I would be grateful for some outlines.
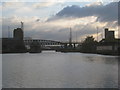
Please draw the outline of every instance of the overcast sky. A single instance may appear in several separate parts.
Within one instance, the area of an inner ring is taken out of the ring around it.
[[[4,0],[4,2],[0,3],[0,11],[2,8],[2,17],[0,20],[1,23],[2,21],[2,28],[3,34],[2,32],[3,37],[8,37],[8,25],[10,28],[10,36],[12,37],[13,34],[12,33],[14,29],[20,27],[20,22],[23,21],[24,23],[24,36],[27,37],[37,38],[42,39],[46,39],[55,40],[64,41],[68,40],[69,36],[69,30],[70,26],[72,28],[72,32],[73,40],[76,41],[74,40],[82,41],[85,37],[89,35],[93,35],[96,40],[97,36],[97,26],[98,28],[99,41],[103,36],[104,38],[104,34],[103,31],[105,27],[110,28],[110,30],[114,30],[117,38],[118,31],[117,28],[118,28],[117,24],[118,14],[118,6],[117,2],[107,1],[107,2],[104,0],[100,0],[96,2],[95,0],[87,0],[90,2],[84,2],[86,1],[81,2],[77,2],[80,0],[74,0],[74,2],[63,0],[57,2],[53,0],[54,1],[45,1],[47,2],[38,1],[36,0],[36,2],[34,1],[25,2],[25,0],[19,2],[19,0]]]

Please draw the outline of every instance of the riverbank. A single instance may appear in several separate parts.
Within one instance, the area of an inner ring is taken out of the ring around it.
[[[113,51],[115,52],[109,51],[104,51],[100,52],[96,51],[92,52],[91,51],[87,52],[89,51],[85,52],[87,51],[82,51],[78,49],[59,49],[55,51],[57,52],[68,53],[72,53],[70,52],[75,53],[81,53],[94,54],[106,55],[119,56],[120,54],[120,52],[118,51]]]

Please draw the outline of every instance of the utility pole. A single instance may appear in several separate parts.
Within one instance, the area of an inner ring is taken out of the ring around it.
[[[72,36],[71,27],[70,30],[70,34],[69,41],[71,44],[72,40]]]
[[[103,26],[102,35],[102,40],[104,37],[104,28]]]
[[[22,34],[23,36],[22,37],[24,38],[24,24],[21,20],[21,24]]]
[[[10,27],[8,25],[8,38],[10,38]]]
[[[72,45],[72,31],[70,27],[70,33],[69,42],[71,48]]]
[[[21,20],[21,29],[24,30],[24,24]]]
[[[97,28],[97,42],[98,40],[98,26]]]
[[[97,27],[97,42],[98,40],[98,25]],[[98,17],[96,21],[98,23],[100,17]]]
[[[77,30],[76,32],[76,44],[77,42]]]

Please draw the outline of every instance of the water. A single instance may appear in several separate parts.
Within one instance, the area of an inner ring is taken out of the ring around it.
[[[2,89],[2,55],[0,53],[0,89]]]
[[[118,62],[117,57],[113,56],[108,56],[93,54],[72,53],[65,53],[55,52],[49,51],[51,52],[46,51],[39,54],[28,54],[30,53],[22,54],[4,54],[3,57],[2,65],[3,73],[3,81],[2,79],[3,88],[50,88],[117,88],[118,86]]]

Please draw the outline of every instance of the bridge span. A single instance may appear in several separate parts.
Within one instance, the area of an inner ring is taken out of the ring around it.
[[[29,47],[31,43],[40,43],[38,45],[42,46],[40,47],[43,48],[45,49],[43,50],[51,50],[57,47],[65,47],[69,45],[69,42],[64,42],[51,40],[37,39],[31,39],[27,40],[24,40],[25,45]],[[82,44],[80,43],[82,42],[72,42],[71,44],[75,47]]]

